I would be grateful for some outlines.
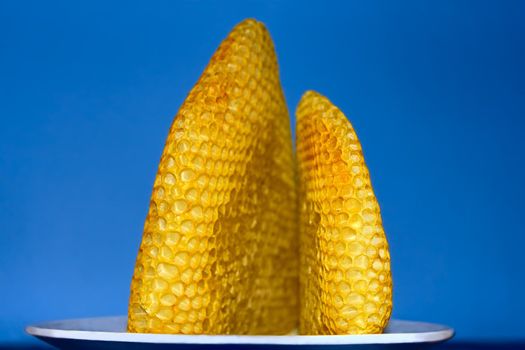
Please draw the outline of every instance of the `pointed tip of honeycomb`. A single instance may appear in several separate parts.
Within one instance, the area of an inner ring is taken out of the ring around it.
[[[305,102],[312,98],[319,97],[323,97],[321,94],[314,90],[308,90],[304,92],[301,98],[301,102]]]
[[[263,22],[259,21],[255,18],[249,17],[251,18],[247,18],[238,23],[237,26],[244,25],[251,26],[249,25],[264,26]]]
[[[269,36],[269,32],[267,28],[264,23],[254,18],[247,18],[240,22],[233,28],[232,32],[244,32],[242,31],[248,32],[252,29],[259,31],[264,34]]]
[[[303,95],[296,110],[296,120],[298,124],[304,117],[315,117],[318,121],[328,125],[329,124],[333,124],[338,125],[342,124],[346,125],[353,130],[353,126],[351,122],[341,110],[328,98],[320,93],[313,90],[308,90]]]
[[[269,32],[263,23],[252,18],[244,20],[236,25],[232,29],[221,43],[213,55],[206,70],[202,74],[207,75],[226,74],[231,76],[230,78],[243,81],[238,88],[246,88],[245,84],[252,77],[258,77],[264,70],[271,71],[270,77],[279,79],[279,72],[277,58],[273,41]],[[248,61],[251,65],[251,70],[240,71],[240,67],[245,65]]]
[[[315,105],[319,108],[327,109],[330,108],[334,108],[338,109],[327,97],[316,91],[312,90],[307,90],[302,96],[298,107],[301,107]]]
[[[301,124],[305,118],[315,118],[317,122],[326,123],[334,122],[339,123],[343,120],[351,126],[350,122],[337,106],[336,106],[325,96],[313,90],[307,90],[302,96],[296,111],[296,121],[297,125]],[[331,109],[333,113],[326,113]]]

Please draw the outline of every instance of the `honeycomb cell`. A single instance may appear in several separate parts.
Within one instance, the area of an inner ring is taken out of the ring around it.
[[[378,203],[373,192],[368,170],[365,164],[360,144],[352,126],[340,110],[324,97],[314,92],[307,92],[300,101],[296,114],[297,118],[296,134],[299,189],[300,279],[300,305],[299,334],[354,334],[379,333],[384,329],[390,317],[392,306],[392,285],[388,247],[382,224]],[[334,271],[340,271],[336,283],[326,283],[334,277]]]
[[[252,334],[284,334],[296,327],[298,315],[298,250],[296,196],[296,175],[288,113],[280,83],[277,61],[272,41],[264,25],[253,20],[246,20],[235,27],[219,47],[200,78],[185,100],[171,126],[158,169],[132,283],[128,317],[128,330],[132,332],[161,333]]]

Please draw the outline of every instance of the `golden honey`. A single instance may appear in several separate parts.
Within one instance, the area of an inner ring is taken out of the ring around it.
[[[382,332],[390,317],[392,306],[392,285],[388,245],[382,225],[379,205],[373,191],[368,169],[365,163],[360,143],[352,126],[343,113],[326,98],[310,90],[302,98],[296,111],[296,139],[299,182],[300,278],[300,316],[299,333],[304,334],[361,334]]]
[[[202,75],[183,103],[171,126],[157,173],[132,282],[128,318],[128,330],[132,332],[197,334],[284,334],[295,328],[298,316],[298,253],[296,191],[296,181],[288,112],[280,83],[277,61],[273,43],[266,28],[256,20],[246,20],[235,27],[218,48]]]

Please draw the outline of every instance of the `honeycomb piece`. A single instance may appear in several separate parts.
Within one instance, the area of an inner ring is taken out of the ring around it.
[[[302,97],[297,110],[297,158],[299,170],[300,292],[300,334],[361,334],[382,332],[390,317],[392,305],[392,286],[388,245],[382,225],[379,206],[373,191],[368,170],[365,164],[360,143],[353,128],[342,112],[326,98],[310,90]]]
[[[254,20],[246,20],[235,27],[219,47],[200,78],[185,100],[174,120],[160,161],[132,281],[128,317],[128,331],[133,332],[199,334],[285,334],[296,326],[298,312],[298,251],[295,172],[288,112],[280,82],[277,61],[272,41],[264,25]]]

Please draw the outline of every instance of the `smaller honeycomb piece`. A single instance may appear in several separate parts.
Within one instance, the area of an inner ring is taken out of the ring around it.
[[[392,286],[389,250],[382,224],[379,206],[373,191],[368,170],[365,164],[360,143],[352,126],[343,113],[326,98],[310,90],[302,98],[296,112],[297,122],[296,133],[299,180],[300,290],[299,334],[360,334],[381,333],[388,323],[392,307]]]
[[[263,24],[254,20],[246,20],[235,27],[218,48],[199,80],[186,98],[172,124],[158,168],[132,282],[128,313],[128,331],[144,333],[205,334],[284,334],[296,327],[298,312],[298,258],[296,182],[289,117],[280,82],[276,55],[271,37]]]

